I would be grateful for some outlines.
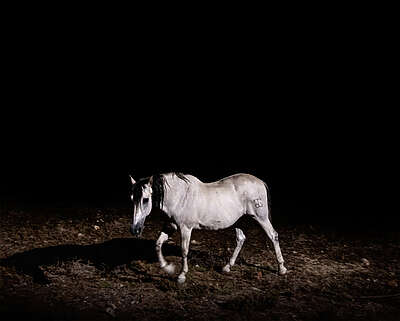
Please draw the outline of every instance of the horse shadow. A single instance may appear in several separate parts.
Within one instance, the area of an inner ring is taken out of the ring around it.
[[[158,261],[155,249],[155,240],[127,238],[116,238],[103,243],[88,245],[76,245],[72,244],[53,246],[42,248],[38,248],[15,254],[0,261],[0,265],[15,267],[16,271],[31,276],[34,282],[42,284],[46,284],[50,283],[40,266],[54,265],[61,262],[70,261],[78,259],[87,262],[91,262],[96,268],[110,271],[118,266],[141,260],[149,263],[153,263]],[[169,244],[163,244],[163,254],[166,256],[181,256],[181,251],[180,247]]]

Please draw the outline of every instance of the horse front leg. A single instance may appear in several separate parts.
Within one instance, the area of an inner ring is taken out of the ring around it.
[[[164,227],[162,232],[161,232],[159,237],[156,242],[156,251],[160,265],[161,268],[169,274],[173,274],[175,271],[175,267],[173,263],[168,263],[165,259],[162,253],[162,246],[164,242],[168,240],[169,236],[171,236],[173,233],[177,228],[175,224],[170,224],[170,228]]]
[[[165,259],[162,253],[162,246],[164,242],[168,240],[168,234],[161,232],[160,236],[159,237],[156,242],[156,250],[158,258],[160,265],[161,268],[169,274],[173,274],[175,270],[175,267],[173,263],[168,263]]]
[[[182,269],[180,274],[178,277],[178,283],[184,283],[186,279],[186,276],[185,276],[188,271],[187,254],[188,256],[192,228],[189,228],[185,226],[181,226],[180,229],[181,233],[181,237],[182,257]]]

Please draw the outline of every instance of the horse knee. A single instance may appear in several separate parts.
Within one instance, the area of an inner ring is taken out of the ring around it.
[[[156,249],[158,252],[161,248],[163,243],[168,239],[168,235],[167,234],[162,232],[156,242]]]

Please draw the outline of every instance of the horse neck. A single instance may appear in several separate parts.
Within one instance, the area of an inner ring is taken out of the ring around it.
[[[181,207],[183,200],[186,194],[188,187],[188,183],[173,174],[165,174],[165,181],[164,196],[163,209],[167,214],[171,214],[176,212],[177,208]]]

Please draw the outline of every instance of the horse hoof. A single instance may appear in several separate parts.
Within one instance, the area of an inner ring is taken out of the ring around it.
[[[175,265],[172,263],[169,264],[163,267],[163,270],[169,274],[173,274],[175,271]]]
[[[287,272],[287,268],[286,268],[283,266],[279,268],[279,275],[285,275]]]
[[[227,265],[223,267],[222,272],[229,273],[230,271],[230,266],[228,263]]]
[[[186,280],[186,277],[181,275],[180,275],[177,280],[178,283],[180,284],[184,284]]]

